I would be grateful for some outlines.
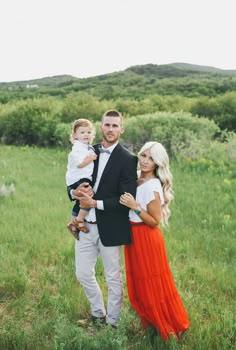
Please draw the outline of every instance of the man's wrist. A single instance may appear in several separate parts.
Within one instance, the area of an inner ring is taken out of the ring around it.
[[[92,203],[91,208],[97,208],[97,201],[96,200],[92,200]]]

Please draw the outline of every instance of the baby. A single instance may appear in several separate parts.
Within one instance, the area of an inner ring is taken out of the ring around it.
[[[66,183],[69,197],[71,200],[71,190],[76,189],[81,183],[86,182],[91,185],[92,181],[92,176],[94,165],[94,161],[97,157],[91,144],[95,136],[95,131],[92,124],[89,120],[85,119],[76,119],[73,124],[70,140],[73,145],[72,149],[68,156],[68,160],[66,176]],[[88,209],[84,209],[79,207],[79,201],[76,201],[73,207],[72,212],[72,218],[71,222],[67,226],[67,227],[75,238],[79,240],[79,231],[86,233],[88,232],[84,219],[88,212]]]

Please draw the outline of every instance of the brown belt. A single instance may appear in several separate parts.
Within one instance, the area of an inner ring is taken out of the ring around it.
[[[86,222],[89,224],[97,224],[97,222],[95,221],[86,221],[85,219],[85,223]]]

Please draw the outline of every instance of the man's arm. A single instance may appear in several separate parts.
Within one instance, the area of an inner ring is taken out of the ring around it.
[[[97,208],[97,201],[92,198],[92,196],[82,190],[78,190],[77,192],[77,196],[75,198],[80,201],[80,207],[85,208]]]

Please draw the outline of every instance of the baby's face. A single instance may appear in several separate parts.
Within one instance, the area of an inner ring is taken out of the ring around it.
[[[83,127],[81,126],[77,128],[74,134],[74,139],[76,139],[81,142],[85,144],[87,144],[91,143],[93,135],[92,133],[92,129],[89,127]]]

